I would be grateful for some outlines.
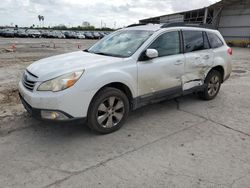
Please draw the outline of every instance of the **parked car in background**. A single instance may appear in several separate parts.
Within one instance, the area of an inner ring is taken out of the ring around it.
[[[20,28],[16,29],[10,28],[3,28],[1,29],[0,30],[0,36],[5,37],[18,37],[25,38],[23,37],[40,38],[57,38],[62,39],[66,38],[73,39],[100,39],[108,35],[111,32],[97,31],[71,31],[67,30],[63,31],[57,30],[39,29],[41,30],[34,29],[30,29]]]
[[[100,38],[102,38],[106,36],[104,32],[99,32]]]
[[[44,38],[48,38],[48,35],[50,31],[48,30],[40,30],[41,37]]]
[[[88,39],[94,39],[94,37],[92,33],[87,31],[88,32],[84,32],[85,37]]]
[[[37,30],[32,29],[28,29],[27,31],[26,29],[26,33],[27,33],[29,37],[34,38],[40,38],[42,36],[40,32]]]
[[[105,36],[109,35],[111,32],[104,32]]]
[[[76,38],[79,39],[85,39],[85,37],[84,33],[80,32],[76,32],[78,33],[74,33],[76,34]]]
[[[5,29],[0,29],[0,36],[2,36],[2,34],[4,30]]]
[[[48,31],[46,35],[47,35],[47,38],[57,38],[55,34],[55,31]]]
[[[26,33],[24,29],[18,29],[15,33],[15,37],[25,38],[28,37],[28,33]]]
[[[56,34],[57,38],[61,39],[65,39],[66,37],[61,31],[57,31]]]
[[[15,33],[14,29],[3,29],[1,33],[1,36],[6,37],[15,37]]]
[[[101,37],[99,33],[97,32],[92,32],[92,33],[94,37],[94,39],[100,39]]]
[[[4,29],[0,29],[0,36],[3,36]]]
[[[48,31],[47,37],[50,38],[56,38],[63,39],[67,37],[60,31],[50,31],[49,33]]]
[[[75,32],[73,31],[65,31],[64,34],[66,38],[73,39],[77,38]]]

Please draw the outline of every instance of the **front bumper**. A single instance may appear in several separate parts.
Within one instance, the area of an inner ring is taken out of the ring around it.
[[[54,111],[59,112],[66,116],[68,118],[64,120],[60,120],[54,119],[55,120],[49,119],[44,119],[41,114],[42,111],[48,111],[48,109],[40,109],[34,108],[27,103],[21,95],[19,92],[19,96],[22,103],[27,112],[33,117],[40,120],[54,121],[67,122],[71,121],[78,122],[85,122],[86,120],[85,116],[84,118],[75,118],[65,112],[58,110],[51,110]]]
[[[20,81],[19,86],[19,91],[21,100],[24,106],[29,113],[33,116],[40,119],[41,117],[41,111],[54,111],[59,112],[68,117],[69,120],[80,119],[87,117],[88,108],[91,101],[96,91],[82,91],[77,87],[73,87],[63,91],[59,92],[42,92],[36,91],[32,92],[26,89]]]
[[[227,75],[227,77],[226,75],[224,79],[223,82],[227,81],[230,77],[230,74]]]
[[[41,117],[41,110],[33,108],[27,103],[21,95],[19,92],[19,97],[24,107],[28,113],[34,117],[38,118],[39,120]]]

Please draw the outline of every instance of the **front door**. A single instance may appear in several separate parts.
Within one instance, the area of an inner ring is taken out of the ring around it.
[[[185,60],[184,56],[181,52],[179,31],[173,31],[164,33],[159,36],[147,49],[155,49],[158,51],[159,57],[156,58],[138,62],[138,90],[139,96],[144,97],[150,97],[155,96],[160,93],[164,95],[164,94],[168,95],[177,92],[182,92],[182,83],[181,79],[184,72],[184,68]]]

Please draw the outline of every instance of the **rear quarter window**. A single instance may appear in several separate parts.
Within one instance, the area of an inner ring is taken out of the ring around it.
[[[212,48],[218,48],[224,45],[222,41],[217,35],[218,34],[207,32],[208,39],[210,44]]]

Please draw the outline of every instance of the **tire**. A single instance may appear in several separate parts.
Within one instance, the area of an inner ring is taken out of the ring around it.
[[[215,98],[218,94],[221,86],[222,80],[222,76],[220,72],[216,70],[211,70],[208,74],[205,80],[205,87],[203,91],[198,93],[200,98],[204,100],[211,100]]]
[[[88,112],[87,121],[88,126],[93,130],[96,132],[103,134],[108,134],[113,132],[116,131],[122,127],[126,120],[128,116],[129,112],[129,101],[127,96],[121,91],[117,89],[113,88],[107,87],[98,92],[91,102]]]

